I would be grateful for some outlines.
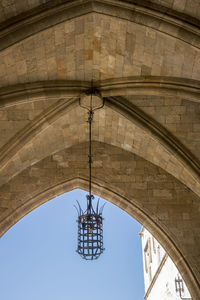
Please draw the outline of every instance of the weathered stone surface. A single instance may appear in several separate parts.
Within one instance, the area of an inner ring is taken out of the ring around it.
[[[183,145],[187,147],[197,158],[199,158],[200,142],[200,104],[198,103],[192,102],[188,99],[182,99],[179,97],[171,97],[149,96],[145,96],[147,97],[137,95],[137,97],[129,96],[127,97],[131,102],[139,107],[146,113],[151,116],[157,121],[161,124],[173,134],[177,139],[182,141]]]
[[[119,20],[115,18],[97,14],[91,14],[86,16],[67,21],[38,33],[2,51],[0,58],[0,87],[25,82],[31,82],[45,80],[60,80],[64,79],[73,80],[103,80],[103,79],[145,75],[162,76],[173,76],[196,79],[199,79],[200,67],[200,55],[198,50],[183,42],[153,29],[146,27],[124,20]],[[109,24],[105,31],[106,24]]]
[[[51,9],[56,1],[8,1],[4,0],[0,5],[0,22],[10,19],[0,27],[0,84],[0,231],[1,235],[27,213],[41,204],[57,195],[78,187],[87,189],[88,153],[88,144],[87,112],[79,107],[79,99],[86,92],[88,98],[88,90],[93,84],[104,97],[104,108],[95,112],[92,138],[94,145],[94,192],[117,205],[144,224],[161,243],[175,262],[186,282],[194,300],[200,300],[200,261],[199,256],[200,212],[200,83],[199,16],[199,1],[183,0],[165,0],[139,1],[135,0],[123,7],[119,16],[120,1],[107,1],[106,5],[93,0],[93,10],[83,5],[80,13],[64,10],[53,18]],[[38,8],[38,21],[28,27],[26,23]],[[41,10],[45,8],[45,2],[49,7],[42,17]],[[58,5],[69,3],[71,1],[57,1]],[[142,13],[136,9],[143,7]],[[20,28],[24,25],[24,33]]]

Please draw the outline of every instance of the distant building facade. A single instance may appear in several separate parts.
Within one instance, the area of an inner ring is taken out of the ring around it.
[[[192,299],[188,290],[185,284],[176,267],[170,258],[162,247],[152,235],[143,227],[140,235],[142,242],[143,261],[144,273],[145,295],[145,300],[190,300]]]

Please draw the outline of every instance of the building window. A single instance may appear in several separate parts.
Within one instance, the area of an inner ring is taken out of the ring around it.
[[[148,271],[148,242],[147,242],[144,249],[144,256],[145,270],[147,274]]]
[[[158,245],[157,248],[157,255],[158,261],[158,265],[160,265],[161,259],[160,249],[160,245]]]
[[[147,274],[148,272],[150,283],[152,279],[151,265],[152,261],[151,241],[151,240],[149,237],[148,239],[145,246],[144,251],[144,258],[145,270]]]
[[[149,266],[149,272],[148,270],[149,278],[150,283],[152,280],[152,273],[151,266]]]
[[[152,239],[153,251],[155,255],[156,253],[155,240],[153,236],[152,235]]]
[[[175,288],[176,292],[180,297],[181,298],[182,298],[184,291],[184,285],[183,280],[180,276],[179,273],[175,279]]]

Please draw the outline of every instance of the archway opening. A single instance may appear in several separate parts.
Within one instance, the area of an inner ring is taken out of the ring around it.
[[[3,289],[1,292],[4,300],[9,300],[13,298],[16,300],[31,299],[58,299],[60,300],[68,298],[79,299],[88,299],[88,296],[94,295],[96,300],[104,298],[119,299],[125,298],[127,299],[143,299],[144,295],[143,276],[142,255],[141,242],[138,234],[142,226],[129,215],[119,208],[107,201],[104,213],[104,244],[106,249],[104,254],[96,261],[90,262],[84,260],[75,252],[77,245],[77,213],[73,206],[76,199],[80,201],[83,206],[85,205],[85,192],[81,190],[74,190],[58,197],[54,200],[48,202],[34,210],[22,219],[14,226],[2,237],[0,250],[1,263],[2,267],[0,273]]]

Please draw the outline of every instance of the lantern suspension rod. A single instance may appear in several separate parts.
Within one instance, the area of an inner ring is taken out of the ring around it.
[[[88,118],[89,128],[89,156],[88,154],[89,160],[89,206],[89,210],[91,210],[92,204],[91,206],[92,198],[92,127],[93,117],[92,100],[92,93],[90,96],[90,108],[88,114],[89,114]]]
[[[98,90],[94,87],[93,86],[93,81],[90,89],[85,93],[87,95],[85,96],[90,95],[89,101],[89,105],[87,106],[82,104],[81,101],[81,96],[79,99],[79,103],[80,107],[81,107],[88,110],[88,119],[87,121],[89,125],[89,156],[88,154],[89,161],[88,159],[89,167],[89,193],[87,197],[87,213],[90,214],[92,213],[93,209],[92,205],[92,201],[94,198],[94,196],[92,194],[92,162],[93,164],[92,155],[92,127],[94,111],[97,110],[98,110],[104,107],[104,99],[102,98],[101,97]],[[102,103],[98,106],[99,105],[95,106],[93,104],[93,96],[99,97],[102,101]]]

